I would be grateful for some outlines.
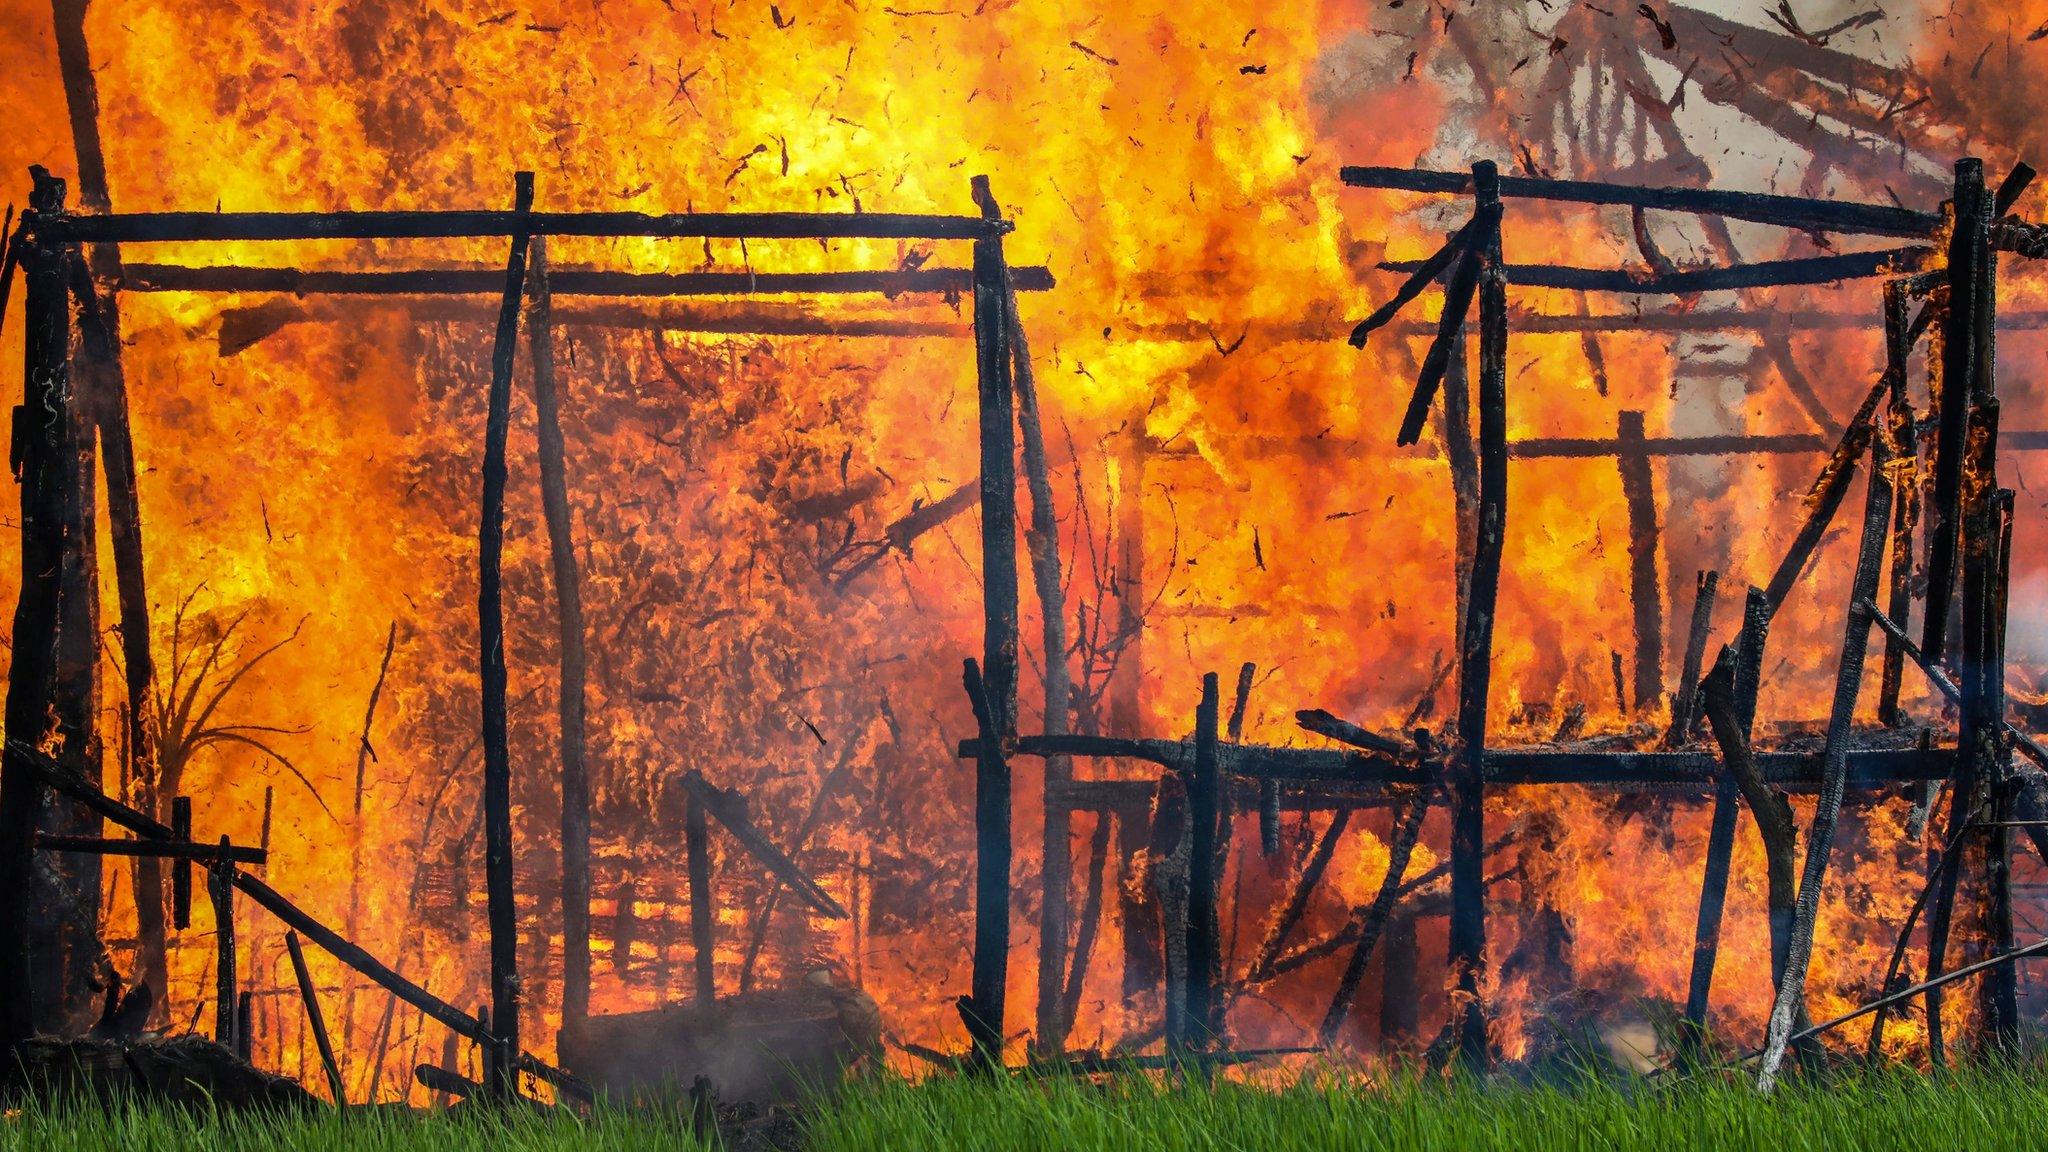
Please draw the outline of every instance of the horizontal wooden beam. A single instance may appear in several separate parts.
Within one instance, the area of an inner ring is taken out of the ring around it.
[[[505,210],[433,211],[161,212],[43,217],[33,220],[33,230],[54,242],[102,242],[125,243],[345,239],[424,239],[510,236],[516,233],[548,236],[749,239],[885,239],[974,240],[1010,232],[1011,222],[972,216],[884,213],[756,213],[520,212]]]
[[[1635,207],[1716,216],[1805,230],[1911,237],[1931,237],[1941,222],[1937,216],[1894,206],[1720,190],[1643,187],[1582,181],[1503,176],[1499,181],[1502,197]],[[1473,187],[1470,173],[1373,166],[1348,166],[1341,169],[1341,180],[1349,186],[1443,194],[1469,194]]]
[[[1914,272],[1923,267],[1930,250],[1916,247],[1832,256],[1797,258],[1647,275],[1625,269],[1596,269],[1541,265],[1516,265],[1506,270],[1508,284],[1515,286],[1635,295],[1687,295],[1716,291],[1812,285]],[[1409,275],[1422,265],[1414,260],[1378,264],[1381,270]]]
[[[1712,786],[1721,773],[1719,758],[1710,752],[1587,752],[1546,748],[1488,750],[1484,760],[1485,781],[1491,786],[1583,786],[1625,790]],[[1435,781],[1439,775],[1436,765],[1361,752],[1227,743],[1218,747],[1219,768],[1233,775],[1258,780],[1360,785],[1411,785]],[[1006,753],[1034,756],[1060,755],[1151,762],[1176,771],[1193,761],[1190,741],[1074,735],[1025,735],[1005,740]],[[1872,787],[1947,778],[1953,763],[1953,749],[1863,749],[1848,754],[1850,784]],[[1758,764],[1771,782],[1790,791],[1812,790],[1820,784],[1820,753],[1779,751],[1757,753]],[[979,742],[968,739],[957,750],[963,759],[974,755]]]
[[[197,861],[205,863],[218,862],[225,856],[229,862],[258,865],[267,863],[267,851],[257,847],[230,845],[224,851],[221,845],[186,841],[126,839],[38,834],[35,847],[47,851],[137,857],[154,857]]]
[[[721,272],[651,273],[571,269],[550,271],[550,289],[555,296],[635,298],[817,294],[902,294],[971,293],[973,283],[970,268],[923,268],[903,270],[777,273]],[[127,292],[275,293],[298,295],[435,296],[500,296],[504,286],[503,269],[411,269],[388,271],[336,271],[262,267],[127,264],[117,286]],[[1056,286],[1053,277],[1043,265],[1012,269],[1018,291],[1041,292]]]
[[[1574,458],[1612,458],[1624,455],[1656,457],[1721,455],[1822,453],[1830,451],[1833,445],[1817,434],[1790,434],[1786,435],[1734,435],[1691,437],[1648,438],[1626,442],[1613,438],[1533,438],[1512,442],[1509,447],[1511,456],[1518,459]]]

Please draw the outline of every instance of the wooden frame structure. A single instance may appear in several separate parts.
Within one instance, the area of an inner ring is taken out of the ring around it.
[[[234,865],[246,850],[201,845],[217,906],[235,888],[394,994],[484,1047],[487,1088],[511,1096],[523,1071],[575,1092],[580,1085],[521,1050],[500,569],[511,385],[523,305],[531,309],[543,487],[564,633],[562,746],[565,938],[570,941],[564,967],[565,1029],[588,1008],[588,787],[582,762],[583,637],[552,370],[549,310],[554,295],[660,298],[719,295],[972,292],[980,420],[987,685],[1005,731],[1014,731],[1017,665],[1014,343],[1022,340],[1015,293],[1051,287],[1044,268],[1011,269],[1002,248],[1012,224],[1001,216],[983,176],[971,182],[977,214],[803,213],[559,213],[534,211],[532,174],[518,173],[511,210],[245,213],[74,213],[66,209],[64,182],[36,169],[34,199],[7,247],[0,283],[0,319],[17,268],[26,284],[26,399],[15,411],[15,466],[23,484],[22,585],[9,672],[5,754],[0,777],[0,1048],[10,1049],[34,1033],[29,876],[49,789],[77,804],[91,827],[107,819],[137,832],[140,842],[61,837],[41,841],[50,850],[190,859],[189,801],[172,829],[100,792],[92,738],[93,658],[71,652],[95,647],[93,450],[104,451],[133,714],[139,717],[151,680],[139,517],[118,346],[118,293],[133,290],[419,295],[498,295],[484,456],[479,595],[485,849],[491,949],[490,1014],[468,1015],[416,987]],[[765,239],[909,239],[973,244],[972,268],[785,274],[715,273],[656,275],[546,269],[546,236]],[[309,272],[283,268],[144,266],[123,270],[118,245],[135,243],[494,237],[510,242],[504,271]],[[692,780],[690,868],[700,944],[708,935],[708,867],[701,825],[706,812],[719,818],[797,894],[829,915],[836,905],[768,842],[748,843],[745,816],[707,782]],[[220,957],[221,1036],[234,1039],[232,945]],[[1007,779],[989,775],[978,803],[1008,811]],[[698,958],[697,991],[707,995],[708,956]],[[999,1017],[1002,991],[976,988]],[[83,361],[73,363],[73,321],[82,335]],[[182,866],[172,886],[189,893]],[[58,758],[43,753],[55,735]]]
[[[1457,1010],[1445,1033],[1469,1067],[1491,1063],[1482,987],[1486,964],[1485,790],[1504,785],[1572,785],[1611,789],[1712,788],[1715,801],[1686,1020],[1705,1027],[1737,812],[1735,753],[1759,789],[1817,791],[1823,801],[1777,976],[1781,1010],[1803,997],[1805,965],[1834,816],[1846,794],[1916,781],[1953,783],[1947,855],[1935,871],[1927,987],[1938,1056],[1940,988],[1964,833],[1987,829],[1986,904],[1998,953],[2011,956],[2010,811],[2048,812],[2038,773],[2012,771],[2011,748],[2037,749],[2002,720],[2003,622],[2011,495],[1996,489],[1997,405],[1992,380],[1996,252],[2020,249],[2030,226],[2005,215],[2033,176],[2023,165],[1994,195],[1979,160],[1956,165],[1953,229],[1942,214],[1816,199],[1499,176],[1489,163],[1464,174],[1361,167],[1342,171],[1349,186],[1473,197],[1472,220],[1432,259],[1382,266],[1408,275],[1400,291],[1352,336],[1357,345],[1438,280],[1446,300],[1436,333],[1400,438],[1414,443],[1441,385],[1459,519],[1477,540],[1461,561],[1458,747],[1385,736],[1302,714],[1303,726],[1356,748],[1342,752],[1213,742],[1211,677],[1192,741],[1044,734],[1005,739],[997,755],[984,735],[960,750],[984,761],[1016,755],[1151,762],[1180,784],[1202,859],[1190,860],[1188,901],[1166,947],[1183,951],[1181,994],[1169,983],[1165,1031],[1168,1053],[1200,1058],[1223,1030],[1221,1018],[1191,1018],[1221,975],[1213,961],[1214,851],[1228,851],[1231,823],[1209,824],[1238,792],[1270,833],[1280,784],[1292,785],[1296,804],[1338,812],[1280,919],[1282,940],[1328,863],[1345,814],[1361,806],[1449,804],[1451,815],[1449,933]],[[1666,751],[1613,753],[1487,747],[1484,724],[1510,459],[1613,457],[1631,512],[1631,569],[1637,608],[1637,706],[1662,696],[1662,619],[1655,588],[1656,514],[1646,468],[1654,457],[1827,451],[1806,518],[1767,589],[1754,589],[1742,637],[1714,662],[1732,671],[1740,717],[1738,744],[1715,755],[1677,750],[1708,709],[1697,690],[1715,585],[1703,577]],[[1621,413],[1614,440],[1506,440],[1508,285],[1670,295],[1884,276],[1888,368],[1839,436],[1645,437],[1640,413]],[[1735,218],[1833,234],[1918,239],[1920,244],[1874,252],[1643,277],[1622,271],[1509,267],[1500,252],[1504,200],[1527,198]],[[1769,621],[1791,592],[1847,495],[1860,457],[1870,453],[1872,484],[1828,738],[1817,752],[1751,752],[1748,744]],[[1850,728],[1869,629],[1886,629],[1879,714],[1895,724],[1903,664],[1968,669],[1969,689],[1955,689],[1965,718],[1956,748],[1858,746]],[[1152,781],[1079,782],[1047,772],[1047,827],[1076,810],[1140,812],[1164,797]],[[1893,508],[1893,484],[1923,454],[1937,479],[1924,555],[1934,577],[1923,599],[1923,645],[1914,649],[1899,628],[1916,597],[1909,578],[1921,509],[1907,492]],[[1932,367],[1938,434],[1919,444],[1905,385],[1913,341],[1939,322],[1945,355]],[[1333,942],[1355,950],[1319,1039],[1327,1046],[1390,909],[1379,899]],[[2009,1045],[2018,1030],[2011,964],[1994,965],[1986,1002],[1994,1040]],[[1473,444],[1462,366],[1467,317],[1476,297],[1480,350],[1478,442]],[[1960,563],[1967,570],[1960,641],[1944,641]],[[1041,939],[1040,971],[1067,972],[1065,935]],[[2038,449],[2048,438],[2033,431],[2005,433],[2007,447]],[[1414,824],[1396,817],[1395,860],[1404,860]],[[1886,609],[1874,607],[1885,559],[1892,561]],[[1271,975],[1280,940],[1272,940],[1253,969]],[[1039,1038],[1040,1055],[1058,1055],[1064,1033]],[[1067,902],[1048,867],[1045,904]],[[1791,1018],[1772,1030],[1781,1051]],[[1126,700],[1115,715],[1134,720],[1137,708]],[[1077,986],[1085,945],[1065,986]]]

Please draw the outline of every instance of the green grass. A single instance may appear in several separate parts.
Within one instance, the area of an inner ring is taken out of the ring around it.
[[[1105,1085],[1074,1079],[988,1081],[945,1078],[916,1083],[884,1078],[858,1085],[808,1111],[806,1152],[1152,1148],[1172,1150],[1456,1149],[1460,1152],[1638,1149],[1654,1152],[1762,1148],[1773,1152],[2048,1148],[2048,1078],[2016,1068],[1977,1070],[1937,1079],[1896,1071],[1791,1084],[1765,1099],[1741,1082],[1684,1084],[1662,1089],[1624,1081],[1557,1087],[1468,1087],[1407,1079],[1377,1090],[1334,1084],[1266,1089],[1234,1084],[1179,1089],[1139,1075]],[[453,1112],[412,1115],[383,1111],[238,1118],[158,1109],[58,1109],[26,1109],[0,1124],[0,1152],[92,1152],[117,1149],[244,1152],[302,1149],[341,1152],[531,1152],[695,1149],[684,1115],[619,1112],[581,1119],[565,1114]]]
[[[2018,1070],[1985,1070],[1939,1082],[1901,1071],[1786,1087],[1765,1099],[1744,1083],[1687,1084],[1656,1092],[1639,1082],[1590,1083],[1573,1088],[1459,1087],[1408,1079],[1380,1091],[1341,1087],[1176,1089],[1134,1077],[1107,1089],[1072,1080],[985,1084],[950,1079],[917,1085],[886,1081],[846,1095],[813,1121],[810,1148],[816,1152],[882,1148],[983,1150],[1152,1148],[1172,1150],[1386,1150],[1455,1149],[1461,1152],[1632,1149],[1672,1152],[1699,1149],[1803,1150],[2048,1148],[2048,1082]]]
[[[281,1152],[288,1149],[315,1152],[641,1152],[645,1150],[691,1150],[703,1147],[691,1137],[687,1115],[663,1113],[619,1113],[584,1119],[565,1112],[511,1111],[499,1114],[469,1110],[409,1114],[389,1109],[356,1109],[344,1115],[327,1109],[300,1114],[229,1114],[183,1109],[121,1107],[110,1110],[77,1105],[46,1108],[26,1107],[0,1124],[0,1152]]]

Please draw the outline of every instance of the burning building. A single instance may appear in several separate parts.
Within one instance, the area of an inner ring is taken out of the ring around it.
[[[2039,577],[2024,475],[2044,426],[2026,365],[2039,345],[2024,108],[2048,8],[1871,4],[1179,6],[1089,18],[1042,6],[515,6],[371,3],[253,12],[65,1],[11,8],[12,172],[40,166],[7,249],[25,390],[13,450],[22,493],[1,837],[21,946],[0,956],[7,1032],[83,1030],[112,988],[150,987],[152,1026],[234,1037],[258,1064],[307,1078],[320,1061],[300,1000],[324,1003],[343,1091],[358,1099],[418,1093],[413,1068],[546,1073],[609,1022],[816,984],[873,997],[892,1059],[1303,1049],[1527,1060],[1627,1003],[1760,1043],[1779,984],[1819,1022],[2013,941],[2032,908],[2030,720],[2042,657],[2024,593]],[[2020,1026],[2029,971],[2011,963],[1891,1012],[1882,1046],[1913,1058]],[[105,855],[109,813],[165,855]],[[189,914],[193,870],[210,868],[218,914]]]

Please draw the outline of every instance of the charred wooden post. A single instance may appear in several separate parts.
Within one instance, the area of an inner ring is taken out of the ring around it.
[[[1678,690],[1673,702],[1671,723],[1666,735],[1665,745],[1670,748],[1680,747],[1690,739],[1699,718],[1698,684],[1718,591],[1719,573],[1714,571],[1703,571],[1696,574],[1696,591]]]
[[[2005,628],[2014,499],[2011,489],[1988,493],[1973,491],[1972,511],[1966,521],[1963,600],[1964,666],[1979,680],[1976,689],[1965,694],[1965,705],[1978,713],[1965,723],[1958,743],[1977,758],[1976,771],[1988,791],[1986,906],[1993,954],[2011,953],[2015,947],[2011,844],[2018,787],[2010,766],[2011,750],[2005,723]],[[2017,1053],[2020,1040],[2017,972],[2011,964],[1990,971],[1982,989],[1983,1015],[1988,1022],[1992,1049],[2005,1054]],[[1973,421],[1970,486],[1973,490],[1996,480],[1989,457],[1994,450],[1997,400],[1982,401]]]
[[[961,1014],[974,1046],[974,1059],[981,1068],[992,1070],[1002,1066],[1003,1022],[1009,939],[1009,884],[1012,849],[1010,771],[1004,756],[994,705],[979,667],[971,657],[964,664],[963,682],[978,725],[975,817],[977,838],[975,924],[971,994],[960,1002]]]
[[[1066,620],[1057,517],[1039,400],[1028,340],[1018,308],[1018,281],[1006,264],[1002,269],[1006,320],[1018,422],[1031,507],[1026,542],[1040,615],[1044,732],[1055,736],[1068,732],[1072,682],[1067,660]],[[1041,1056],[1058,1056],[1063,1050],[1069,1022],[1060,1010],[1064,1000],[1062,979],[1071,927],[1070,914],[1072,811],[1059,789],[1072,778],[1071,758],[1054,755],[1044,760],[1043,787],[1042,885],[1035,1042]],[[972,186],[980,208],[987,218],[1000,219],[1000,210],[985,179]]]
[[[1492,638],[1507,514],[1507,308],[1500,228],[1499,178],[1495,164],[1482,161],[1472,169],[1478,219],[1488,221],[1474,241],[1482,263],[1479,279],[1479,442],[1480,504],[1469,604],[1461,639],[1459,732],[1464,748],[1451,780],[1451,917],[1448,948],[1456,987],[1453,1010],[1459,1051],[1465,1066],[1476,1071],[1488,1066],[1490,1053],[1480,989],[1485,960],[1484,787],[1485,730],[1491,675]]]
[[[1968,342],[1968,377],[1950,382],[1966,395],[1968,405],[1961,491],[1963,518],[1960,544],[1962,577],[1959,679],[1958,787],[1965,776],[1984,793],[1983,805],[1987,812],[1985,913],[1995,952],[2008,952],[2013,944],[2010,853],[2013,788],[2008,769],[2010,748],[2005,731],[2005,599],[2012,493],[1997,489],[1999,402],[1996,396],[1995,357],[1997,252],[1991,241],[1990,219],[1997,211],[1979,186],[1972,201],[1958,200],[1958,221],[1966,206],[1977,219],[1971,233],[1982,237],[1963,270],[1969,280],[1958,283],[1958,269],[1949,269],[1952,321],[1958,311],[1969,327],[1944,332],[1945,337]],[[2015,1053],[2019,1038],[2016,971],[2012,964],[1994,968],[1983,986],[1984,1011],[1993,1047]],[[1958,298],[1968,302],[1960,311],[1953,306]]]
[[[1725,772],[1715,791],[1704,872],[1696,922],[1695,942],[1683,1020],[1685,1027],[1680,1042],[1693,1047],[1704,1036],[1729,878],[1738,814],[1737,783]],[[1698,1049],[1691,1047],[1686,1055],[1691,1056]]]
[[[1970,275],[1968,413],[1963,484],[1961,687],[1963,691],[1957,756],[1971,759],[1971,774],[1985,791],[1988,813],[1985,913],[1995,953],[2011,952],[2014,942],[2010,860],[2014,785],[2009,772],[2010,746],[2006,733],[2005,640],[2013,493],[1998,488],[1997,461],[1999,402],[1996,395],[1995,352],[1998,257],[1988,218],[1998,215],[1997,201],[1973,204],[1985,242],[1971,254]],[[1992,969],[1983,986],[1983,1005],[1994,1049],[2010,1054],[2018,1051],[2017,970],[2009,964]],[[1951,268],[1951,300],[1955,298],[1954,272]]]
[[[1884,321],[1887,359],[1886,374],[1889,386],[1883,437],[1888,453],[1901,474],[1895,497],[1886,616],[1904,625],[1912,601],[1913,549],[1918,526],[1920,502],[1913,412],[1907,389],[1913,340],[1907,324],[1909,295],[1905,281],[1888,282],[1884,299]],[[1906,657],[1897,639],[1886,633],[1877,711],[1879,723],[1894,728],[1904,723],[1898,706]]]
[[[716,1001],[714,919],[708,838],[709,828],[703,801],[693,790],[687,797],[685,829],[690,909],[690,926],[694,958],[694,992],[696,1003],[708,1006]]]
[[[1745,601],[1743,622],[1734,652],[1733,685],[1737,720],[1746,741],[1753,731],[1763,665],[1774,609],[1767,591],[1751,587]]]
[[[511,392],[520,304],[524,291],[529,234],[522,219],[530,212],[534,194],[532,173],[517,174],[512,239],[494,345],[483,467],[479,565],[479,608],[482,694],[483,798],[490,942],[493,1039],[486,1047],[486,1087],[507,1100],[517,1096],[517,1068],[511,1056],[519,1050],[518,928],[512,862],[511,769],[507,730],[507,685],[501,576]]]
[[[245,988],[238,995],[236,1006],[235,1051],[245,1065],[253,1063],[254,1025],[253,994]]]
[[[1991,233],[1992,199],[1985,186],[1982,160],[1965,157],[1955,167],[1954,225],[1951,231],[1939,379],[1929,572],[1921,650],[1931,662],[1947,662],[1954,638],[1948,629],[1958,565],[1963,559],[1964,523],[1973,491],[1985,498],[1995,486],[1996,403],[1993,375],[1996,269]],[[1978,817],[1988,779],[1980,772],[1994,757],[2002,735],[1996,727],[1988,728],[1981,669],[1959,669],[1961,727],[1945,835],[1953,839]],[[1960,867],[1942,874],[1928,916],[1927,1003],[1930,1054],[1938,1064],[1946,1060],[1942,986],[1935,982],[1944,971]],[[1963,621],[1964,640],[1982,656],[1982,617],[1987,605],[1979,603],[1979,619]],[[1972,469],[1973,438],[1986,437],[1975,453],[1995,469],[1986,475]],[[1985,563],[1986,541],[1973,532],[1979,568]],[[1998,721],[2003,721],[2002,686],[1997,693]]]
[[[1016,547],[1016,429],[1007,268],[1000,233],[990,228],[974,245],[974,321],[976,338],[979,415],[984,631],[982,675],[998,736],[1016,732],[1019,599]],[[985,176],[976,176],[971,189],[986,221],[1000,220]]]
[[[237,990],[235,925],[234,920],[233,858],[228,837],[221,836],[217,857],[208,864],[207,884],[216,930],[216,1041],[226,1048],[237,1050]]]
[[[1869,606],[1875,596],[1884,563],[1891,512],[1892,480],[1882,445],[1874,451],[1845,639],[1839,665],[1823,756],[1823,784],[1807,839],[1806,855],[1784,971],[1779,980],[1774,1008],[1770,1020],[1770,1037],[1759,1074],[1759,1088],[1769,1091],[1795,1024],[1795,1017],[1804,1014],[1805,986],[1821,892],[1836,823],[1847,785],[1848,747],[1872,624]]]
[[[1949,660],[1949,617],[1955,590],[1960,541],[1967,432],[1976,355],[1985,350],[1976,337],[1979,324],[1990,325],[1995,264],[1990,235],[1994,205],[1985,185],[1983,161],[1964,157],[1955,166],[1953,217],[1947,256],[1947,307],[1942,317],[1942,345],[1936,402],[1937,430],[1933,462],[1933,517],[1927,560],[1926,616],[1923,622],[1921,650],[1937,662]]]
[[[1106,876],[1114,826],[1127,817],[1107,811],[1099,811],[1094,814],[1095,824],[1090,847],[1086,890],[1077,934],[1062,993],[1061,1020],[1070,1026],[1077,1014],[1089,966],[1101,928]]]
[[[1131,414],[1126,432],[1112,440],[1117,466],[1115,474],[1116,549],[1115,572],[1117,657],[1107,692],[1110,730],[1119,735],[1140,735],[1143,729],[1142,702],[1145,666],[1145,539],[1144,495],[1153,446],[1140,411]]]
[[[189,929],[192,879],[192,865],[188,860],[174,866],[172,877],[172,926],[181,931]],[[173,838],[182,841],[190,841],[192,832],[192,802],[189,796],[178,795],[171,799],[171,830]]]
[[[333,1101],[338,1108],[346,1108],[348,1102],[345,1082],[340,1073],[313,980],[297,932],[288,930],[286,934],[286,944],[309,1025]]]
[[[1461,632],[1468,610],[1472,564],[1477,538],[1479,491],[1479,470],[1472,421],[1471,384],[1467,332],[1462,326],[1455,337],[1457,342],[1443,380],[1443,435],[1445,456],[1451,476],[1456,544],[1454,570],[1456,597],[1455,625]]]
[[[1722,753],[1696,925],[1695,942],[1681,1037],[1682,1054],[1690,1060],[1706,1030],[1738,814],[1737,793],[1756,793],[1748,796],[1768,845],[1773,840],[1767,830],[1778,817],[1778,803],[1758,781],[1745,781],[1742,774],[1750,765],[1749,739],[1760,681],[1761,662],[1772,614],[1767,592],[1751,586],[1746,597],[1743,622],[1736,644],[1724,649],[1710,676],[1695,689],[1694,702],[1700,713],[1711,721]],[[1708,715],[1709,682],[1727,697],[1724,716],[1717,718]],[[1790,865],[1784,864],[1784,887],[1789,889]],[[1774,925],[1774,941],[1782,934]]]
[[[82,355],[80,365],[90,392],[90,420],[97,429],[118,601],[120,646],[127,701],[122,766],[153,814],[157,813],[153,745],[145,723],[153,672],[135,456],[119,338],[121,328],[119,300],[111,286],[122,270],[117,246],[97,243],[86,248],[84,263],[75,263]],[[79,202],[89,212],[112,212],[103,145],[98,122],[98,94],[85,32],[86,0],[58,0],[53,6],[54,38],[76,158]],[[166,992],[163,962],[164,907],[161,860],[144,856],[134,868],[138,936],[157,945],[144,948],[142,979],[161,1002]],[[99,888],[95,879],[87,881],[95,895]]]
[[[69,369],[71,334],[63,247],[43,236],[38,226],[63,212],[65,184],[37,168],[21,264],[25,271],[24,402],[14,409],[13,469],[21,491],[21,577],[11,643],[5,721],[7,752],[0,764],[0,1049],[9,1052],[36,1032],[36,995],[31,954],[32,903],[34,899],[33,840],[46,807],[43,786],[16,749],[40,747],[50,736],[57,690],[61,569],[68,519],[67,473],[76,454]]]
[[[1159,902],[1151,896],[1150,885],[1141,882],[1138,865],[1152,850],[1156,837],[1155,808],[1164,809],[1170,796],[1178,796],[1178,789],[1170,787],[1170,777],[1153,790],[1144,810],[1118,822],[1116,851],[1119,864],[1119,882],[1116,887],[1123,956],[1121,990],[1127,1002],[1158,993],[1163,978],[1164,930]]]
[[[560,759],[563,959],[562,982],[563,1031],[575,1031],[588,1016],[590,979],[590,794],[586,756],[586,657],[584,616],[566,469],[566,446],[561,424],[559,390],[555,370],[551,287],[545,237],[531,241],[528,335],[537,423],[538,462],[559,622],[559,753]]]
[[[1196,716],[1193,759],[1188,772],[1187,784],[1190,831],[1186,927],[1187,989],[1182,999],[1182,1020],[1168,1034],[1169,1051],[1186,1054],[1208,1050],[1221,1033],[1222,999],[1216,995],[1221,963],[1218,897],[1218,823],[1222,781],[1217,756],[1220,705],[1218,675],[1206,673]]]
[[[1635,640],[1632,693],[1634,708],[1640,710],[1657,706],[1663,698],[1664,617],[1658,567],[1660,535],[1650,458],[1641,450],[1645,440],[1644,413],[1625,410],[1618,415],[1616,459],[1629,518],[1629,553]]]

